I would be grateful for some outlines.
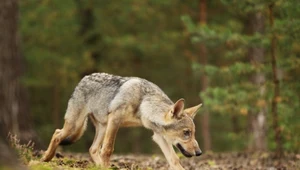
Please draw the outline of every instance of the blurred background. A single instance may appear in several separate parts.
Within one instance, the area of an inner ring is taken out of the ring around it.
[[[202,151],[281,151],[296,152],[300,150],[300,77],[300,6],[297,0],[247,0],[243,1],[231,0],[185,0],[135,0],[119,1],[97,0],[26,0],[20,1],[12,0],[14,5],[10,8],[2,4],[0,8],[5,12],[0,13],[0,32],[4,33],[0,44],[0,78],[1,84],[0,107],[3,130],[17,134],[22,141],[34,140],[38,148],[45,149],[55,129],[62,127],[64,114],[68,101],[74,88],[83,76],[96,72],[104,72],[125,76],[136,76],[144,78],[155,83],[174,101],[180,98],[185,98],[187,107],[202,103],[203,105],[195,119],[196,127],[196,136]],[[115,153],[161,153],[151,138],[152,132],[143,128],[120,129],[117,136]],[[64,147],[65,150],[83,152],[87,152],[93,140],[94,134],[94,125],[89,124],[85,135],[77,142],[71,146]]]

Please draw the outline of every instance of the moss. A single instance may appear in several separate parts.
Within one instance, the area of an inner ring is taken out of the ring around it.
[[[13,168],[8,166],[4,166],[0,165],[0,170],[13,170]]]

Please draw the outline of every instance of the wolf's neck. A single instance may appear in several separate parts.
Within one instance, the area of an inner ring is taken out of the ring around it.
[[[151,97],[149,96],[148,98],[144,98],[140,106],[141,118],[145,120],[142,121],[148,121],[155,125],[162,126],[168,125],[171,122],[167,122],[165,118],[166,118],[166,113],[169,112],[173,104],[173,102],[164,98],[159,98]]]

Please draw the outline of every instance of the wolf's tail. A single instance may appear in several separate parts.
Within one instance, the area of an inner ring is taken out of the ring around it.
[[[79,126],[74,128],[73,132],[71,132],[71,135],[70,135],[61,141],[59,145],[69,145],[75,142],[80,139],[82,135],[83,135],[85,130],[86,130],[88,117],[84,118],[84,119],[82,123],[81,122]]]

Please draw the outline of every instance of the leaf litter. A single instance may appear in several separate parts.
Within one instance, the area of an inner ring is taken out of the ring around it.
[[[220,153],[212,153],[210,152],[199,157],[187,158],[181,156],[181,162],[183,166],[186,170],[220,170],[295,170],[300,169],[300,154],[291,153],[285,154],[280,158],[275,153],[263,152],[242,152]],[[148,155],[130,154],[125,155],[113,155],[110,162],[111,164],[109,169],[116,170],[164,170],[168,169],[168,164],[163,156],[164,155]],[[79,153],[57,153],[55,158],[48,163],[56,164],[56,166],[68,167],[71,169],[98,169],[93,163],[90,157],[86,152],[85,154]],[[41,153],[35,156],[40,157]]]

